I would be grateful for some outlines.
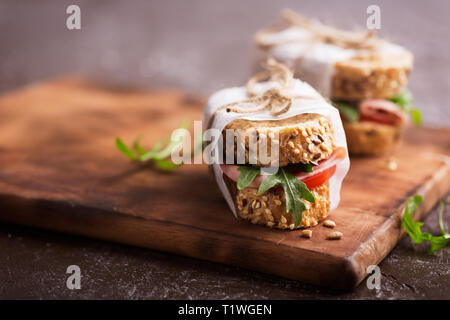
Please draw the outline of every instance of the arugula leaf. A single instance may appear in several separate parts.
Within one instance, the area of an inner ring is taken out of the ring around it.
[[[402,225],[408,234],[415,244],[419,244],[425,241],[430,241],[430,248],[429,252],[432,254],[448,245],[450,236],[444,229],[442,218],[443,210],[443,204],[441,201],[440,205],[439,222],[441,230],[442,236],[434,236],[429,233],[425,233],[421,231],[421,227],[423,226],[423,222],[414,222],[412,218],[413,218],[413,213],[422,202],[422,196],[418,195],[408,199],[406,207],[404,213],[402,221]]]
[[[439,223],[442,235],[447,239],[450,239],[450,234],[446,232],[444,227],[443,218],[444,204],[441,200],[440,204],[439,219]]]
[[[280,177],[279,172],[276,172],[278,173],[269,176],[261,183],[259,188],[258,191],[259,194],[262,194],[269,190],[270,188],[278,186],[282,186],[282,180]]]
[[[416,108],[412,108],[409,112],[414,124],[418,127],[420,127],[422,123],[422,116],[420,110]]]
[[[448,239],[444,239],[446,238],[442,236],[436,237],[437,236],[433,236],[429,239],[430,243],[430,253],[432,254],[437,251],[447,246],[448,244]]]
[[[132,148],[130,148],[123,142],[121,138],[116,138],[116,147],[120,152],[133,161],[146,162],[151,160],[152,162],[157,168],[168,171],[172,170],[180,166],[182,164],[175,164],[167,160],[166,160],[172,153],[172,151],[178,149],[183,144],[184,136],[180,136],[176,139],[172,139],[168,135],[154,145],[149,151],[146,151],[140,144],[141,137],[139,135],[134,142]],[[189,120],[184,120],[180,128],[185,129],[189,128]]]
[[[123,141],[118,137],[116,139],[116,148],[127,157],[134,161],[137,161],[138,159],[135,155],[133,151],[134,150],[129,149]]]
[[[303,164],[303,171],[308,173],[312,173],[313,172],[313,168],[312,164],[308,163],[309,164]]]
[[[280,186],[284,189],[286,201],[286,212],[291,212],[294,222],[295,228],[302,222],[302,213],[307,209],[301,200],[302,198],[310,202],[314,203],[315,201],[313,194],[308,189],[305,184],[289,172],[282,168],[280,168],[278,172],[266,178],[261,184],[258,190],[258,194],[262,194],[273,187]]]
[[[293,181],[295,186],[300,194],[301,194],[302,198],[312,203],[315,203],[315,199],[313,194],[310,192],[305,183],[304,183],[300,180],[294,176],[290,175],[292,176],[291,180]]]
[[[400,92],[395,96],[390,99],[393,102],[401,107],[406,107],[412,105],[413,96],[412,95],[410,91],[405,89]]]
[[[349,104],[341,101],[333,101],[332,103],[345,117],[349,122],[354,122],[358,121],[359,117],[359,113],[357,109]]]
[[[420,126],[422,121],[422,116],[420,110],[414,107],[412,103],[413,97],[410,91],[409,91],[405,89],[398,94],[389,100],[392,102],[396,104],[404,111],[409,113],[411,118],[416,126]]]
[[[240,190],[244,189],[250,185],[258,174],[260,173],[260,169],[256,167],[250,166],[242,166],[238,168],[238,171],[240,171],[240,174],[238,178],[237,185],[238,190]]]
[[[159,159],[154,159],[154,162],[156,166],[160,169],[167,171],[173,170],[173,169],[177,168],[183,164],[175,164],[171,162],[165,160]]]
[[[314,166],[310,163],[305,164],[303,163],[294,163],[296,164],[291,163],[283,168],[289,172],[297,172],[299,171],[309,173],[313,172],[313,168]]]
[[[408,199],[404,214],[402,221],[402,224],[406,231],[414,242],[416,244],[422,243],[422,232],[420,228],[423,224],[422,222],[414,222],[412,214],[416,211],[417,207],[421,204],[423,199],[421,195],[417,195]]]

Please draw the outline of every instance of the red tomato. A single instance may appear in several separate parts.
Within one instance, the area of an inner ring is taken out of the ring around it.
[[[328,168],[315,175],[311,175],[301,179],[300,180],[305,183],[309,190],[310,190],[323,184],[327,181],[332,177],[336,170],[336,165],[333,166]]]

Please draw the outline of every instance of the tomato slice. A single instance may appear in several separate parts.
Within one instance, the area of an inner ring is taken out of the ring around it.
[[[310,190],[323,184],[327,181],[332,177],[336,170],[336,165],[335,165],[326,169],[315,175],[310,175],[300,180],[305,183],[309,190]]]
[[[292,172],[296,177],[306,184],[309,190],[310,189],[317,187],[323,184],[331,178],[334,174],[336,170],[337,163],[346,157],[346,152],[344,148],[340,147],[335,150],[330,156],[329,158],[320,161],[318,165],[313,167],[313,173],[297,172]]]

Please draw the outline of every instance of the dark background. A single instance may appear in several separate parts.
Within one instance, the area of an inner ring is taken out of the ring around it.
[[[258,29],[276,22],[281,9],[288,7],[305,14],[342,27],[365,27],[367,6],[374,3],[381,7],[381,35],[408,47],[415,55],[415,65],[409,86],[415,97],[416,106],[422,109],[425,126],[447,126],[450,114],[449,102],[450,46],[448,42],[450,2],[445,0],[411,1],[291,1],[246,0],[218,1],[211,0],[145,1],[34,1],[0,0],[0,93],[43,79],[71,73],[114,82],[122,85],[152,87],[174,86],[205,95],[220,88],[242,84],[253,71],[256,52],[251,39]],[[381,290],[368,290],[364,283],[353,292],[347,293],[323,289],[284,279],[231,267],[125,246],[8,225],[0,224],[0,298],[187,298],[245,299],[354,298],[450,298],[450,250],[446,249],[432,256],[428,255],[426,246],[413,247],[406,237],[380,265],[383,274]],[[82,273],[82,290],[71,291],[66,288],[66,267],[72,264],[80,265]],[[66,25],[66,7],[74,3],[81,7],[81,30],[67,30]],[[437,209],[426,218],[426,230],[438,234]],[[445,220],[450,221],[450,209],[446,205]]]

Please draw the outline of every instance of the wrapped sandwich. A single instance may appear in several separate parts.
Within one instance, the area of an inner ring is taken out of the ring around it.
[[[410,93],[405,89],[409,73],[413,65],[413,55],[403,47],[375,37],[373,32],[362,33],[339,30],[314,20],[310,20],[286,9],[282,14],[283,22],[279,25],[260,30],[255,37],[255,42],[269,56],[291,68],[296,76],[309,83],[323,95],[331,100],[333,105],[339,109],[344,123],[350,153],[357,155],[378,155],[392,149],[397,143],[410,116],[416,125],[420,124],[420,112],[412,106]]]
[[[208,129],[217,132],[215,138],[211,138],[206,150],[211,150],[210,162],[215,179],[235,217],[247,220],[253,223],[281,229],[293,229],[313,226],[325,218],[339,203],[341,185],[349,167],[349,162],[344,131],[338,111],[323,99],[321,95],[307,83],[294,78],[292,72],[285,66],[270,59],[266,63],[267,71],[258,74],[249,80],[246,86],[220,90],[211,96],[204,111],[204,119]]]

